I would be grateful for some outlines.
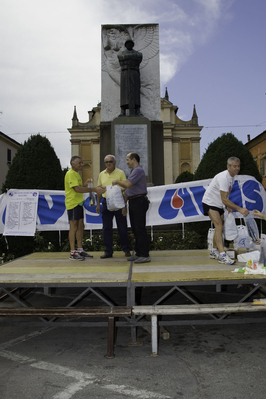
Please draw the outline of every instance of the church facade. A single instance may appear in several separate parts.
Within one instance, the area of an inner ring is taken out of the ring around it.
[[[164,98],[161,98],[161,118],[163,125],[164,157],[164,184],[173,184],[180,173],[187,171],[194,173],[200,161],[200,132],[203,127],[198,125],[198,119],[195,104],[192,113],[192,118],[188,121],[181,120],[177,115],[178,107],[174,105],[169,99],[168,91],[166,89]],[[84,164],[82,172],[82,176],[83,182],[90,177],[96,185],[100,171],[100,145],[101,102],[89,112],[89,120],[84,123],[80,122],[78,118],[76,107],[75,106],[72,121],[72,127],[68,129],[70,134],[71,150],[72,156],[77,155],[82,157]],[[129,147],[128,151],[134,150]]]

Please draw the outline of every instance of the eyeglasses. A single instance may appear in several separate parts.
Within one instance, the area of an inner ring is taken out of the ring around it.
[[[105,161],[105,163],[113,163],[115,161],[111,160],[113,161]]]

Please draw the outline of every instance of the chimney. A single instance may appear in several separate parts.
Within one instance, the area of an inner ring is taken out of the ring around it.
[[[250,134],[248,134],[247,137],[248,142],[250,142]]]

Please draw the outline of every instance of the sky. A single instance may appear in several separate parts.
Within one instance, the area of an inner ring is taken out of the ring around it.
[[[251,139],[266,130],[266,86],[265,82],[266,58],[266,30],[265,26],[266,0],[145,0],[23,0],[1,0],[0,29],[0,131],[22,144],[32,135],[39,133],[49,139],[61,163],[62,168],[68,167],[71,154],[70,134],[67,129],[71,127],[74,105],[80,122],[88,122],[88,112],[101,101],[101,24],[125,24],[158,23],[160,38],[160,79],[162,98],[167,87],[170,101],[178,107],[178,118],[190,121],[195,103],[200,126],[204,126],[201,132],[201,157],[209,144],[224,133],[231,132],[245,144],[249,134]]]

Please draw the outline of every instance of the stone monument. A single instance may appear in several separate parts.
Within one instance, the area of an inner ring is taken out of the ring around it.
[[[104,156],[109,153],[115,154],[117,159],[117,167],[123,169],[128,176],[130,171],[126,169],[125,159],[128,152],[133,151],[140,155],[141,163],[146,173],[147,183],[156,185],[164,184],[163,127],[161,119],[160,80],[159,69],[159,29],[158,24],[144,24],[140,25],[102,25],[102,91],[100,137],[101,148],[100,152],[101,168],[104,168],[103,161]]]
[[[139,66],[142,61],[142,53],[138,52],[133,49],[135,43],[129,38],[125,43],[126,50],[118,53],[118,58],[121,69],[120,88],[120,102],[121,112],[120,116],[125,116],[128,109],[128,116],[140,116],[140,75]]]

